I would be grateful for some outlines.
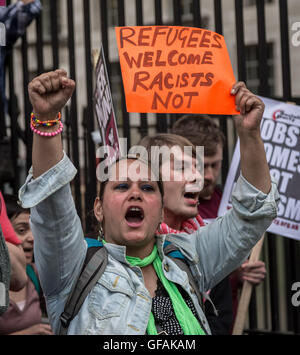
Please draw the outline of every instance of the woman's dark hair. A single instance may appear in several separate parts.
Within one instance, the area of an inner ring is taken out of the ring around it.
[[[18,202],[18,198],[16,195],[12,195],[6,194],[3,196],[5,202],[7,213],[8,218],[11,219],[18,216],[22,213],[30,213],[30,209],[25,209],[20,206]]]

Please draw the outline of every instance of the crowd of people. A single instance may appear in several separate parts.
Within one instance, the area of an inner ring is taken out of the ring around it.
[[[230,334],[234,317],[233,304],[234,295],[231,289],[230,278],[234,272],[238,274],[239,281],[247,280],[256,284],[262,281],[265,275],[265,264],[251,265],[246,261],[251,250],[276,216],[276,204],[278,197],[275,182],[271,180],[259,129],[264,107],[263,103],[241,83],[236,83],[231,90],[241,114],[235,118],[235,126],[240,139],[241,153],[241,175],[232,196],[233,208],[225,215],[208,224],[203,221],[201,201],[209,202],[214,194],[222,160],[222,138],[220,143],[214,138],[217,151],[204,156],[204,190],[200,189],[201,174],[195,170],[197,157],[190,135],[179,131],[187,121],[193,122],[193,117],[182,118],[174,125],[172,134],[160,134],[142,139],[138,146],[143,146],[149,154],[152,147],[177,147],[178,154],[170,160],[170,180],[164,178],[165,161],[160,161],[158,175],[153,180],[153,162],[160,158],[150,155],[147,160],[137,156],[123,157],[110,167],[111,174],[108,179],[100,182],[100,194],[95,198],[94,213],[99,224],[98,243],[107,253],[107,264],[100,278],[96,280],[74,315],[69,320],[63,317],[66,304],[74,291],[74,286],[86,263],[86,256],[89,250],[71,194],[70,183],[77,171],[62,149],[60,112],[73,93],[75,85],[64,70],[56,70],[37,77],[29,84],[29,92],[34,114],[31,125],[34,132],[32,168],[19,194],[23,208],[30,208],[31,225],[35,246],[34,258],[45,300],[52,331],[58,335],[63,331],[69,334],[154,334],[160,333],[174,335],[187,334]],[[178,255],[188,267],[196,283],[197,290],[190,286],[188,275],[165,250],[168,244],[174,245]],[[207,137],[206,129],[218,129],[211,118],[196,118],[205,128],[190,128],[194,135]],[[139,164],[139,172],[137,180],[131,174],[137,160]],[[183,171],[177,168],[179,163],[188,160],[191,164]],[[191,147],[191,156],[186,156],[186,146]],[[254,148],[257,152],[256,157],[252,153]]]
[[[95,196],[94,211],[98,231],[91,246],[86,239],[73,200],[70,184],[76,173],[76,169],[63,150],[61,112],[75,90],[75,83],[63,69],[41,74],[32,80],[28,89],[33,111],[29,124],[33,132],[32,167],[18,197],[0,193],[0,283],[5,289],[4,304],[0,303],[0,334],[105,334],[154,335],[158,334],[181,335],[231,334],[238,302],[238,289],[244,280],[256,285],[264,281],[266,270],[264,262],[249,263],[248,258],[251,251],[276,216],[278,197],[276,182],[271,178],[260,133],[260,125],[264,109],[262,101],[248,90],[244,83],[238,82],[230,89],[240,115],[233,118],[240,141],[241,159],[241,173],[232,195],[233,208],[222,217],[218,217],[218,209],[222,196],[222,190],[218,184],[222,163],[225,138],[215,119],[208,116],[186,115],[175,122],[171,132],[144,137],[137,145],[145,148],[146,156],[134,155],[122,157],[110,165],[107,179],[100,181],[99,195]],[[39,0],[23,0],[0,12],[0,20],[7,19],[8,38],[12,44],[41,9]],[[69,318],[65,318],[65,310],[78,286],[77,281],[90,264],[86,257],[94,246],[106,252],[105,267],[95,280]],[[5,52],[2,48],[0,58],[0,79],[2,108],[6,109],[4,63]],[[152,147],[165,147],[177,149],[167,162],[159,158]],[[197,171],[197,146],[204,146],[203,172]],[[153,170],[154,162],[158,162],[158,171]],[[26,16],[16,16],[21,10]],[[23,18],[22,23],[15,18]]]

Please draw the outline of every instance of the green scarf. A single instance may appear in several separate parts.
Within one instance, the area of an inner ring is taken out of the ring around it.
[[[27,264],[26,269],[27,276],[28,276],[34,285],[37,292],[40,297],[40,287],[38,278],[32,266],[33,265]]]
[[[157,248],[155,245],[152,252],[147,258],[143,259],[127,256],[126,258],[129,263],[134,266],[144,267],[153,263],[154,268],[157,274],[163,285],[167,291],[171,300],[175,315],[185,335],[205,335],[205,333],[201,327],[198,321],[186,303],[178,289],[176,285],[172,282],[167,279],[163,273],[162,262],[158,254]],[[157,331],[153,314],[151,311],[147,329],[148,335],[157,335]]]

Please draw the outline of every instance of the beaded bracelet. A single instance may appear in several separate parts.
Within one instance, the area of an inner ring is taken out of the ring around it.
[[[43,121],[40,120],[35,117],[34,113],[31,113],[31,124],[33,127],[37,127],[41,126],[46,127],[51,127],[55,125],[56,123],[61,122],[61,114],[60,111],[57,118],[53,120]]]
[[[61,133],[63,129],[63,124],[64,123],[60,122],[60,126],[59,127],[56,131],[52,132],[44,132],[37,130],[31,123],[30,127],[33,132],[38,135],[46,137],[53,137]]]

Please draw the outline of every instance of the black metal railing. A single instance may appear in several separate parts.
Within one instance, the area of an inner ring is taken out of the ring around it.
[[[11,156],[15,177],[7,182],[15,193],[23,182],[24,168],[27,170],[31,165],[32,134],[28,124],[31,108],[28,97],[27,86],[32,76],[32,65],[29,58],[36,57],[34,74],[40,74],[46,70],[58,68],[62,62],[62,50],[67,49],[69,73],[72,78],[76,80],[78,61],[78,45],[76,41],[75,12],[73,0],[49,0],[50,12],[42,14],[36,21],[34,26],[35,42],[28,42],[28,36],[24,35],[19,46],[15,46],[14,50],[8,53],[7,61],[9,108],[9,123],[7,129],[1,128],[4,133],[9,132],[11,144]],[[91,218],[88,212],[93,208],[93,202],[97,191],[96,166],[95,154],[96,148],[91,134],[96,128],[93,116],[93,64],[91,58],[92,47],[91,18],[92,5],[98,4],[99,12],[98,21],[109,74],[111,73],[111,64],[109,55],[112,45],[109,40],[109,26],[108,15],[113,2],[105,0],[82,0],[81,12],[83,27],[83,52],[79,54],[84,60],[84,78],[87,98],[85,107],[79,109],[79,96],[82,92],[76,91],[64,113],[66,124],[64,135],[64,147],[79,171],[73,183],[73,189],[77,210],[85,224],[86,233],[91,225]],[[300,307],[294,307],[291,303],[291,285],[300,279],[300,261],[299,242],[285,238],[282,244],[284,249],[284,260],[278,263],[278,241],[276,236],[269,234],[265,247],[266,262],[268,267],[268,278],[264,287],[268,290],[269,300],[265,297],[262,309],[265,313],[263,329],[258,329],[256,294],[253,295],[249,313],[249,326],[246,332],[250,334],[271,334],[300,333]],[[293,97],[291,89],[291,72],[289,38],[289,0],[278,0],[273,2],[279,11],[281,58],[281,69],[282,75],[282,96],[275,98],[300,104],[300,97]],[[265,15],[266,5],[264,0],[256,0],[259,76],[259,89],[257,93],[263,96],[271,96],[268,81],[267,44],[266,40],[267,34]],[[246,59],[244,32],[244,0],[234,0],[236,54],[238,79],[247,82]],[[139,136],[148,135],[150,128],[160,132],[166,132],[178,115],[156,114],[156,124],[151,127],[147,114],[140,114]],[[117,0],[118,18],[118,26],[126,26],[126,13],[133,12],[137,25],[144,25],[143,8],[144,4],[142,0],[130,1],[135,6],[133,10],[125,6],[125,0]],[[124,92],[121,88],[120,135],[128,139],[128,148],[132,140],[132,127],[130,117],[126,110]],[[223,13],[224,0],[213,0],[213,18],[216,28],[209,28],[221,34],[224,32]],[[191,20],[194,27],[201,27],[203,22],[202,14],[203,10],[200,0],[191,0]],[[167,24],[184,25],[181,8],[183,0],[173,0],[173,19]],[[153,5],[155,17],[153,25],[163,25],[162,0],[153,0]],[[59,14],[66,17],[66,38],[60,37],[58,16],[63,2],[65,2],[66,13]],[[224,161],[221,180],[224,182],[229,168],[230,158],[229,140],[224,151]],[[278,291],[280,279],[278,268],[284,269],[285,303],[283,306]],[[50,38],[44,38],[43,25],[46,16],[50,18]],[[229,132],[227,121],[223,118],[219,121],[226,138]],[[16,53],[21,53],[22,67],[14,66]],[[51,53],[52,65],[45,67],[46,50]],[[17,89],[15,85],[18,80],[22,88],[23,95],[16,96]],[[26,158],[25,166],[19,163],[20,154]],[[21,146],[21,142],[25,144],[25,151]],[[4,120],[0,116],[2,127]]]

